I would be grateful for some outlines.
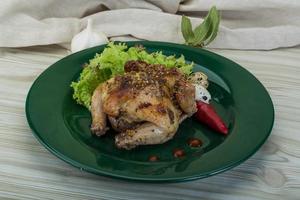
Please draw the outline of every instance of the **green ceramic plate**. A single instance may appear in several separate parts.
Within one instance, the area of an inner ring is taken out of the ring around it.
[[[83,64],[103,50],[105,46],[96,47],[73,54],[62,59],[51,66],[40,75],[30,89],[26,103],[26,111],[28,122],[38,140],[51,152],[63,160],[83,170],[98,174],[127,179],[145,181],[181,181],[207,177],[227,170],[241,163],[254,154],[265,141],[271,132],[274,118],[274,110],[272,102],[266,90],[260,82],[246,70],[237,64],[223,57],[205,50],[176,44],[156,42],[127,42],[129,46],[140,44],[144,45],[148,51],[162,51],[167,55],[175,54],[179,56],[183,54],[187,60],[196,63],[195,71],[203,71],[208,75],[210,82],[209,90],[213,98],[213,105],[229,127],[229,136],[223,136],[202,125],[192,118],[185,120],[181,125],[175,137],[165,144],[139,147],[130,151],[117,149],[114,144],[113,131],[102,138],[97,138],[91,135],[89,128],[91,121],[91,117],[89,111],[75,102],[72,98],[71,82],[77,79],[82,69]],[[199,138],[203,143],[202,147],[192,148],[187,144],[188,138]],[[176,147],[185,150],[185,156],[181,158],[174,158],[172,152]],[[157,155],[161,161],[153,162],[148,162],[149,155]]]

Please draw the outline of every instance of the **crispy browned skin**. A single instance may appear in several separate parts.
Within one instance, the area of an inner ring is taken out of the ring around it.
[[[92,120],[91,131],[98,136],[104,135],[107,129],[108,129],[106,126],[106,115],[104,111],[103,110],[102,91],[103,88],[102,85],[99,85],[95,90],[92,97],[91,108]]]
[[[101,85],[102,112],[107,114],[113,128],[122,134],[116,135],[116,145],[120,148],[131,149],[138,145],[155,144],[163,143],[172,138],[177,130],[182,116],[191,115],[196,111],[196,106],[194,98],[194,86],[188,81],[184,75],[174,68],[167,68],[161,65],[150,65],[144,62],[138,61],[128,61],[125,66],[125,74],[121,76],[117,76],[109,80]],[[97,115],[93,111],[97,112],[101,109],[92,109],[92,117]],[[99,118],[95,122],[99,121],[103,131],[102,122]],[[94,92],[93,100],[97,100],[95,97],[98,93]],[[99,127],[96,123],[92,123],[95,127]]]
[[[196,106],[194,97],[195,89],[191,82],[186,79],[186,77],[175,68],[169,68],[169,69],[162,65],[150,65],[145,62],[141,61],[128,61],[125,66],[125,71],[128,72],[134,71],[137,72],[146,72],[150,77],[154,77],[159,85],[163,84],[168,87],[171,93],[176,99],[176,103],[178,103],[181,109],[186,113],[190,115],[196,112]]]
[[[139,145],[160,144],[165,142],[172,138],[175,134],[177,129],[171,132],[166,131],[162,128],[155,124],[150,122],[145,122],[136,127],[132,129],[129,129],[119,134],[115,137],[115,142],[118,147],[126,149],[131,149]],[[187,118],[187,114],[183,114],[179,119],[179,123],[180,123],[185,119]]]

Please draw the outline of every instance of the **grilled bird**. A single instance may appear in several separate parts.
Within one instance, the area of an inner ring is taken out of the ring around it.
[[[114,77],[99,85],[93,93],[91,106],[92,120],[91,130],[95,135],[100,136],[105,134],[107,129],[107,118],[111,125],[111,127],[119,133],[115,137],[115,142],[118,148],[131,149],[139,145],[160,144],[170,140],[175,134],[180,123],[186,118],[192,115],[196,112],[195,92],[195,86],[176,68],[168,68],[162,65],[156,64],[151,64],[141,61],[128,61],[124,67],[125,73]]]

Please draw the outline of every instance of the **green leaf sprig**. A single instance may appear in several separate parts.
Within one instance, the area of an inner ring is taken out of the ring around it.
[[[189,18],[185,16],[182,16],[181,27],[182,34],[185,40],[185,44],[198,47],[202,47],[207,45],[213,41],[217,35],[219,27],[220,19],[220,15],[215,6],[213,6],[210,10],[207,15],[204,19],[204,21],[193,30],[191,22]]]

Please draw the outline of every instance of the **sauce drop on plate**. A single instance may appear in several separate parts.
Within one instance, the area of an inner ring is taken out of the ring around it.
[[[148,160],[152,162],[158,161],[159,160],[158,156],[154,155],[150,155],[152,156],[149,156]]]
[[[180,149],[174,149],[173,152],[173,156],[176,158],[184,157],[185,155],[185,154],[184,150]]]
[[[188,145],[191,147],[198,147],[202,146],[202,141],[196,138],[192,138],[188,140]]]

